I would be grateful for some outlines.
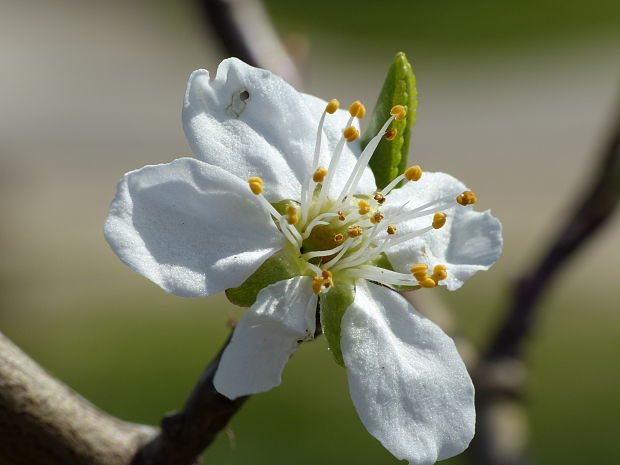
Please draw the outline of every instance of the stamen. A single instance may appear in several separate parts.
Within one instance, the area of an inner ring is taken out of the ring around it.
[[[443,227],[445,225],[446,221],[446,214],[442,212],[438,212],[434,214],[432,225],[434,229],[439,229]]]
[[[456,197],[456,200],[460,205],[465,206],[472,204],[475,204],[477,201],[477,197],[475,193],[471,191],[465,191],[460,195]]]
[[[313,278],[312,289],[315,294],[318,295],[321,293],[321,290],[324,282],[324,278],[321,276],[317,276]]]
[[[345,138],[348,142],[352,142],[356,140],[359,136],[359,132],[354,126],[350,126],[346,128],[345,128],[343,132],[343,134]]]
[[[387,232],[389,235],[393,235],[396,234],[397,228],[397,227],[393,225],[389,225],[387,228]]]
[[[351,116],[356,117],[359,119],[363,118],[365,116],[366,112],[365,106],[359,101],[355,101],[350,105],[349,110],[349,114],[350,112]]]
[[[370,205],[367,201],[363,200],[361,200],[358,204],[359,209],[358,211],[360,215],[364,215],[370,212]]]
[[[340,251],[344,246],[344,244],[342,244],[334,248],[327,250],[320,250],[308,252],[301,255],[301,257],[307,260],[318,257],[324,257],[333,255]]]
[[[350,189],[356,187],[369,161],[382,138],[384,133],[389,125],[395,117],[391,115],[376,136],[370,141],[362,152],[350,176],[337,199],[335,203],[340,203],[344,198],[350,194]]]
[[[332,273],[328,270],[323,268],[322,273],[322,277],[324,280],[323,285],[325,288],[329,288],[333,286],[333,284]]]
[[[377,201],[379,205],[382,205],[386,200],[385,196],[380,192],[378,190],[376,193],[375,191],[374,197],[373,197],[375,201]]]
[[[420,166],[418,165],[413,165],[405,170],[404,174],[405,178],[409,181],[417,181],[421,178],[422,174],[422,170]]]
[[[437,283],[430,277],[427,278],[421,281],[418,281],[419,285],[424,288],[433,288],[437,286]]]
[[[428,267],[428,265],[420,263],[420,264],[413,265],[410,269],[410,270],[414,275],[417,273],[427,273]]]
[[[327,169],[323,167],[318,167],[320,168],[317,168],[313,175],[313,178],[312,178],[315,183],[318,183],[323,182],[328,173]]]
[[[372,217],[371,215],[370,222],[373,224],[377,224],[381,222],[384,218],[384,215],[380,212],[376,212]]]
[[[337,255],[329,261],[323,265],[324,269],[328,269],[337,263],[348,250],[350,248],[359,244],[361,239],[349,238],[343,243],[343,247]]]
[[[354,225],[352,226],[351,226],[347,229],[349,237],[358,237],[362,235],[363,233],[362,227],[358,225]]]
[[[329,212],[317,216],[307,225],[302,237],[306,239],[309,237],[314,227],[318,225],[326,225],[330,223],[323,221],[320,221],[324,219],[324,218],[328,218],[338,216],[337,214]]]
[[[342,210],[340,210],[336,213],[338,213],[338,217],[340,221],[344,221],[346,220],[346,216],[344,214]]]
[[[336,112],[339,108],[340,104],[338,100],[337,99],[333,99],[328,102],[326,107],[325,112],[332,114]]]
[[[438,265],[434,267],[432,278],[434,281],[438,283],[438,282],[446,279],[447,277],[447,271],[445,266],[443,265]]]
[[[297,208],[293,205],[289,205],[286,210],[287,214],[287,222],[292,225],[297,224],[299,220],[299,218],[297,214]]]
[[[262,194],[263,190],[263,183],[264,183],[262,179],[258,177],[252,177],[248,179],[248,183],[251,190],[255,195],[259,195]]]
[[[384,133],[384,138],[389,141],[393,141],[397,134],[397,132],[398,132],[396,128],[391,128],[391,129]]]
[[[336,234],[334,237],[334,242],[339,243],[343,242],[344,240],[344,235],[342,234]]]
[[[395,116],[397,121],[401,121],[405,118],[407,113],[405,108],[401,105],[397,105],[391,108],[390,114]]]

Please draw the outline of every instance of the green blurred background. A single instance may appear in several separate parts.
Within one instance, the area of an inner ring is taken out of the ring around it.
[[[0,103],[0,250],[0,329],[41,364],[105,410],[131,421],[157,423],[163,414],[179,407],[203,368],[228,335],[227,320],[242,314],[222,297],[194,300],[172,297],[121,264],[107,247],[100,231],[117,181],[125,171],[190,154],[180,124],[180,106],[188,73],[201,66],[214,71],[223,54],[192,1],[57,1],[19,2],[0,0]],[[457,1],[349,2],[267,0],[266,4],[280,33],[301,63],[306,92],[347,102],[359,98],[372,106],[394,52],[404,50],[414,65],[420,92],[419,121],[414,131],[411,156],[426,169],[451,172],[478,192],[480,209],[490,208],[505,223],[505,254],[492,272],[480,273],[455,294],[433,290],[447,302],[461,330],[481,348],[496,322],[512,278],[536,263],[552,232],[561,224],[592,171],[616,103],[620,71],[620,2],[611,0],[572,1]],[[531,449],[539,464],[620,463],[616,442],[620,409],[618,278],[620,271],[620,221],[617,217],[570,265],[549,294],[528,348],[528,410],[531,420]],[[296,353],[285,371],[282,387],[251,399],[205,456],[205,463],[313,464],[318,463],[390,464],[398,462],[362,427],[348,397],[345,373],[332,362],[322,339]]]

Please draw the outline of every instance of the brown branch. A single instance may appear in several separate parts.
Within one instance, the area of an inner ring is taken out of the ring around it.
[[[259,0],[197,0],[205,15],[205,19],[220,40],[228,55],[237,57],[251,65],[270,70],[282,77],[293,86],[300,88],[301,79],[295,65],[282,45],[262,4]]]
[[[232,401],[217,392],[213,385],[213,379],[223,352],[230,338],[207,368],[187,400],[182,410],[167,416],[161,421],[161,429],[158,435],[138,452],[131,465],[190,465],[195,463],[202,452],[209,446],[216,436],[228,423],[230,419],[249,397],[242,397]]]
[[[572,216],[558,233],[549,250],[539,264],[517,281],[505,318],[499,327],[488,349],[472,375],[476,384],[477,426],[477,433],[471,448],[474,463],[482,465],[513,465],[526,463],[526,422],[521,402],[525,381],[525,369],[520,359],[524,345],[528,338],[543,296],[568,261],[587,244],[611,217],[616,209],[620,199],[620,114],[618,114],[613,129],[612,135],[605,147],[599,171],[595,175],[585,194],[576,201],[576,207]]]
[[[109,416],[51,376],[4,336],[0,333],[0,457],[2,462],[14,465],[111,465],[128,464],[139,446],[154,435],[154,429],[146,426],[128,423]]]

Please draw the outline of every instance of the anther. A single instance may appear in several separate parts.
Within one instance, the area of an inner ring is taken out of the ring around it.
[[[447,271],[445,266],[443,265],[438,265],[434,267],[433,272],[433,273],[431,277],[437,284],[439,281],[445,280],[447,277]]]
[[[405,178],[409,181],[417,181],[421,178],[422,174],[422,170],[420,166],[418,165],[413,165],[405,170],[404,174]]]
[[[321,167],[317,168],[317,169],[313,175],[313,181],[317,183],[323,182],[328,173],[327,169],[321,166]]]
[[[389,235],[393,235],[396,234],[397,228],[397,227],[393,225],[389,225],[387,228],[387,232]]]
[[[362,235],[363,231],[360,225],[353,225],[348,228],[348,235],[351,237],[357,237]]]
[[[442,212],[438,212],[434,214],[432,225],[434,229],[439,229],[445,225],[446,221],[446,214]]]
[[[359,136],[359,132],[355,127],[351,126],[348,127],[343,130],[343,134],[345,138],[348,142],[352,142],[356,140]]]
[[[410,269],[411,272],[415,274],[416,273],[424,272],[426,273],[428,269],[428,265],[419,263],[421,264],[419,264],[413,265]]]
[[[424,288],[433,288],[437,286],[437,283],[430,277],[427,278],[421,281],[418,281],[419,285],[423,287]]]
[[[339,109],[340,105],[339,101],[336,99],[332,99],[327,103],[325,111],[330,114],[334,113]]]
[[[315,294],[320,294],[324,282],[324,278],[321,276],[317,276],[313,278],[312,289]]]
[[[366,110],[364,105],[359,101],[355,101],[350,105],[349,110],[349,112],[351,116],[356,117],[360,119],[364,117],[366,113]]]
[[[377,201],[381,206],[386,200],[386,199],[384,195],[380,192],[376,192],[373,197],[375,201]]]
[[[385,132],[384,134],[384,138],[387,140],[391,141],[396,137],[397,133],[398,132],[396,128],[391,128],[391,129]]]
[[[251,190],[255,195],[260,195],[263,191],[263,181],[261,178],[257,177],[252,177],[248,179],[248,183]]]
[[[460,195],[456,197],[456,200],[460,205],[465,206],[472,204],[475,204],[477,201],[477,197],[475,193],[471,191],[465,191]]]
[[[343,211],[341,210],[340,209],[337,213],[340,221],[344,221],[346,220],[346,216],[345,216]]]
[[[344,235],[342,234],[336,234],[334,237],[334,242],[338,244],[342,243],[344,240]]]
[[[367,201],[363,200],[362,200],[358,203],[359,209],[358,211],[360,215],[364,215],[370,212],[370,205]]]
[[[373,224],[377,224],[381,222],[384,218],[384,215],[380,212],[376,212],[375,214],[371,216],[370,221]]]
[[[299,218],[297,214],[297,208],[293,205],[288,205],[286,209],[287,217],[287,222],[292,225],[297,224],[299,220]]]
[[[399,121],[403,120],[406,116],[407,113],[405,109],[402,105],[397,105],[393,107],[392,108],[390,112],[391,115],[394,115],[396,120]]]

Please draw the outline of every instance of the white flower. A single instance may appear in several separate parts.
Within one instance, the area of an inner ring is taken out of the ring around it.
[[[254,289],[253,303],[236,328],[214,379],[217,390],[231,399],[271,389],[280,383],[281,373],[291,354],[315,335],[317,302],[321,308],[322,326],[335,357],[346,366],[352,399],[366,428],[395,456],[415,464],[429,464],[464,451],[474,434],[474,388],[452,340],[391,288],[402,286],[431,287],[441,283],[453,291],[478,270],[486,270],[496,261],[502,246],[500,223],[488,212],[478,213],[471,208],[476,196],[455,178],[443,173],[423,173],[414,166],[378,194],[368,160],[393,119],[404,116],[404,109],[398,106],[377,136],[361,152],[357,119],[365,113],[363,105],[354,102],[349,112],[338,109],[337,101],[326,102],[298,92],[275,75],[233,59],[223,61],[213,81],[206,70],[195,71],[190,78],[183,108],[184,129],[197,159],[186,158],[129,172],[120,182],[105,225],[105,237],[122,261],[173,294],[190,297],[208,296],[230,288]],[[270,257],[277,257],[279,267],[272,269]]]

